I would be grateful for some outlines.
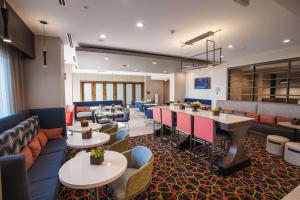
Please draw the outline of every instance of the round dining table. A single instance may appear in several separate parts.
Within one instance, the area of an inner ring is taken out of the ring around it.
[[[95,131],[99,130],[102,126],[101,124],[95,123],[89,123],[88,127],[81,127],[80,123],[76,123],[74,126],[70,126],[69,129],[69,131],[74,132],[83,132],[91,129],[91,127],[93,131]]]
[[[80,148],[80,149],[97,147],[106,143],[110,140],[110,135],[100,132],[92,132],[92,137],[89,139],[82,139],[82,133],[78,132],[75,132],[67,135],[67,140],[66,142],[68,147],[75,148]]]
[[[67,187],[75,189],[90,189],[99,187],[110,183],[114,181],[124,174],[127,168],[127,161],[126,157],[122,154],[114,151],[109,151],[105,150],[104,155],[104,162],[100,165],[90,165],[90,152],[84,152],[79,154],[62,165],[59,171],[59,179],[62,184]],[[98,190],[96,188],[96,199],[100,199],[99,198]]]

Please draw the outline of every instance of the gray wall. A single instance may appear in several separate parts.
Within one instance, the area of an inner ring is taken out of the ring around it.
[[[46,37],[46,46],[48,54],[47,60],[48,64],[48,68],[43,68],[43,57],[42,53],[43,47],[43,36],[35,36],[35,51],[36,59],[24,59],[24,80],[25,96],[26,108],[39,108],[62,107],[65,105],[64,82],[64,57],[63,44],[60,38]]]

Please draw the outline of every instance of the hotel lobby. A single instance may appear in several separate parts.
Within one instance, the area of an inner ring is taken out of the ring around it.
[[[197,200],[299,200],[300,194],[300,1],[292,0],[125,0],[106,1],[102,0],[0,0],[1,11],[0,22],[0,200]]]

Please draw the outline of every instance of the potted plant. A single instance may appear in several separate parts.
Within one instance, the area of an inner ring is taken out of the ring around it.
[[[300,119],[294,118],[293,118],[291,122],[291,124],[296,125],[300,125]]]
[[[212,109],[213,116],[219,116],[220,114],[220,108],[216,107],[217,108]]]
[[[92,128],[86,131],[82,132],[82,139],[90,139],[92,136]]]
[[[194,113],[195,111],[196,113],[201,106],[201,103],[198,101],[194,102],[193,102],[190,104],[193,109]]]
[[[185,109],[185,105],[182,103],[179,104],[179,109],[184,110]]]
[[[91,150],[90,155],[90,164],[93,165],[101,165],[103,163],[104,159],[104,149],[103,147],[99,147],[96,149]]]
[[[86,120],[81,120],[81,127],[88,127],[89,126],[89,122]]]

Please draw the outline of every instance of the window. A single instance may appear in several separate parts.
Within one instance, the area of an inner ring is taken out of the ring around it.
[[[271,102],[298,104],[300,103],[300,58],[295,58],[293,59],[276,61],[259,64],[255,64],[250,66],[246,66],[231,68],[228,69],[228,100],[250,101]]]
[[[0,118],[1,118],[8,115],[13,113],[13,102],[12,89],[11,70],[9,58],[9,56],[4,46],[1,43],[0,50],[0,103]]]
[[[131,105],[132,101],[141,100],[144,98],[144,83],[142,82],[120,82],[100,81],[81,81],[81,100],[84,101],[92,101],[115,100],[121,100],[125,103]]]

